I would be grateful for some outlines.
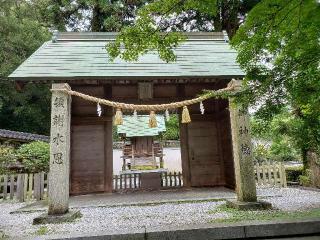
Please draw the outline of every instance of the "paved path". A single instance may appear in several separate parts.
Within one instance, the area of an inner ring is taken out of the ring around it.
[[[234,191],[227,188],[221,187],[217,187],[215,188],[207,188],[175,189],[156,191],[139,191],[131,193],[94,194],[70,197],[70,207],[73,208],[101,207],[102,206],[106,207],[115,206],[140,205],[146,205],[164,203],[181,202],[204,201],[210,201],[208,200],[216,201],[218,200],[235,198],[235,195]],[[29,205],[18,210],[18,212],[31,211],[42,211],[47,210],[46,202],[40,201]]]
[[[237,198],[233,190],[223,187],[217,187],[213,188],[190,188],[174,189],[155,191],[141,191],[125,193],[112,193],[94,194],[70,197],[70,208],[109,207],[119,206],[138,205],[138,206],[145,205],[171,203],[210,201],[214,201]],[[16,212],[43,211],[47,210],[47,204],[44,200],[39,202],[35,202],[15,211]],[[280,197],[288,191],[283,192],[279,189],[269,189],[267,190],[261,189],[257,191],[260,198],[275,197]]]

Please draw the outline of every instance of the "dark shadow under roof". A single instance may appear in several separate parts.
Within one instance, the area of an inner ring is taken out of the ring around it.
[[[115,79],[119,78],[123,79],[144,78],[180,78],[201,77],[205,78],[214,77],[228,77],[233,78],[243,77],[244,73],[236,62],[237,53],[229,45],[225,35],[221,32],[217,33],[187,33],[188,40],[183,43],[174,50],[177,56],[177,61],[172,63],[166,63],[159,58],[156,52],[150,52],[144,55],[136,62],[126,62],[120,59],[110,62],[105,47],[106,43],[112,41],[115,37],[117,33],[73,33],[60,33],[56,36],[54,41],[46,42],[11,74],[9,78],[20,81],[27,80],[60,80],[97,79]]]

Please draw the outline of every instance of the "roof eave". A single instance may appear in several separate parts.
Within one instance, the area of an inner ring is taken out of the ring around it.
[[[72,76],[58,77],[44,76],[38,77],[40,76],[34,77],[33,76],[27,77],[17,77],[12,74],[8,76],[8,78],[13,81],[19,81],[38,82],[38,81],[43,83],[44,82],[66,82],[80,80],[139,80],[166,79],[220,79],[230,79],[234,78],[239,79],[243,78],[246,74],[226,75],[196,75],[190,76],[186,75],[172,76],[129,76],[131,77],[125,76]]]

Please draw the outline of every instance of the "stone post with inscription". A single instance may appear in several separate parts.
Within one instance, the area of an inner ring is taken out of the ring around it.
[[[49,205],[48,214],[51,215],[63,214],[68,212],[69,204],[69,187],[70,143],[70,129],[71,107],[71,97],[67,93],[60,91],[55,91],[55,89],[70,89],[69,84],[62,84],[52,84],[52,97],[51,120],[50,147],[50,160],[49,183],[49,190],[48,194],[49,200]]]
[[[233,150],[234,166],[236,182],[237,201],[232,203],[229,202],[228,206],[232,205],[231,206],[243,209],[262,208],[268,208],[272,206],[268,203],[262,202],[257,202],[256,187],[254,168],[253,159],[253,151],[250,132],[250,121],[249,114],[247,109],[237,105],[233,102],[233,98],[229,100],[229,105],[231,128]],[[235,92],[241,90],[241,81],[237,80],[232,80],[228,85],[228,87],[233,87]]]
[[[70,131],[71,109],[71,96],[62,91],[54,91],[61,89],[70,89],[69,84],[52,84],[52,97],[51,120],[50,147],[50,164],[48,180],[48,213],[45,213],[33,219],[33,224],[40,224],[57,223],[68,222],[80,217],[81,217],[80,211],[69,211],[69,184],[70,162]]]

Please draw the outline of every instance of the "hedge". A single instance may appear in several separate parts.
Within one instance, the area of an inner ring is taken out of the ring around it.
[[[286,173],[287,181],[290,182],[299,182],[299,176],[303,174],[303,166],[289,166],[291,167],[286,167]]]

